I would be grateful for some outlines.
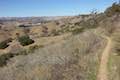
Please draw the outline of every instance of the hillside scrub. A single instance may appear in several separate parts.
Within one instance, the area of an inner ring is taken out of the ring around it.
[[[0,56],[0,67],[2,67],[6,65],[8,60],[13,57],[14,57],[14,54],[8,53],[9,54],[4,54]]]
[[[8,47],[9,46],[7,42],[5,41],[4,41],[0,43],[0,49],[4,49]]]
[[[31,39],[30,38],[30,37],[26,35],[26,36],[19,37],[18,39],[20,43],[22,46],[26,46],[31,44],[35,42]]]
[[[78,34],[84,32],[84,30],[88,29],[92,29],[97,28],[99,24],[98,23],[97,18],[93,18],[93,17],[85,21],[83,20],[79,22],[77,22],[73,24],[67,24],[63,26],[62,27],[60,31],[59,32],[63,33],[72,32],[72,34]],[[57,31],[56,33],[58,33]]]
[[[119,15],[120,13],[120,4],[114,3],[113,4],[111,7],[107,8],[107,11],[106,9],[105,14],[109,17],[113,16],[114,15]]]
[[[109,75],[107,76],[109,76],[109,80],[120,80],[120,61],[119,63],[120,59],[120,22],[119,24],[120,20],[120,16],[118,16],[118,12],[120,15],[120,12],[116,11],[116,12],[111,14],[111,16],[109,16],[106,20],[105,18],[104,24],[105,22],[105,26],[102,28],[105,28],[105,32],[108,32],[108,35],[112,38],[113,44],[111,51],[111,52],[108,64]],[[113,5],[115,6],[115,4]],[[118,4],[117,6],[119,6]],[[115,8],[117,7],[113,7]],[[120,10],[120,7],[119,8]]]
[[[24,56],[31,54],[33,54],[36,49],[43,48],[45,46],[41,45],[38,46],[36,45],[32,46],[30,46],[29,49],[26,49],[21,51],[17,53],[7,53],[0,55],[0,67],[3,67],[7,65],[7,64],[10,60],[11,59],[17,56],[23,55]]]
[[[84,28],[77,28],[73,30],[72,33],[73,34],[78,34],[84,31]]]
[[[0,42],[0,49],[4,49],[8,47],[10,45],[8,43],[12,42],[12,38],[10,38],[4,41]]]
[[[60,42],[56,44],[47,46],[43,48],[38,49],[33,52],[35,54],[31,54],[24,56],[18,56],[11,59],[10,62],[8,60],[8,66],[7,66],[4,68],[0,69],[1,74],[0,75],[0,79],[3,80],[14,80],[12,79],[19,80],[41,80],[81,80],[94,80],[96,79],[97,69],[99,62],[99,58],[101,51],[104,46],[104,40],[99,36],[98,36],[91,32],[87,31],[88,32],[83,32],[82,34],[74,35],[62,42]],[[59,72],[58,70],[59,68]],[[14,63],[11,63],[12,62]]]

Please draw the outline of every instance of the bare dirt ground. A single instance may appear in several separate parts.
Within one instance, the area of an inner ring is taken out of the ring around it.
[[[104,36],[102,36],[108,40],[107,46],[105,48],[102,54],[100,65],[98,74],[97,79],[98,80],[108,80],[108,75],[107,77],[108,74],[107,69],[107,65],[109,56],[112,43],[111,39],[108,37]]]

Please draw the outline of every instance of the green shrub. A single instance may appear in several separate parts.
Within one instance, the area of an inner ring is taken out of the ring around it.
[[[72,33],[73,34],[78,34],[84,31],[84,28],[77,28],[73,30]]]
[[[81,23],[81,27],[82,25],[83,27],[88,29],[95,28],[98,26],[98,23],[96,19],[90,19],[86,21],[82,21]]]
[[[4,54],[0,56],[0,67],[2,67],[7,64],[7,61],[11,58],[15,56],[11,53],[7,53],[9,54]]]
[[[3,67],[8,64],[6,63],[12,58],[16,56],[23,55],[28,55],[29,53],[25,50],[24,50],[20,52],[15,54],[13,53],[8,53],[1,55],[0,56],[0,67]]]
[[[21,45],[24,46],[29,45],[35,42],[33,40],[28,37],[30,36],[21,36],[23,37],[19,37],[18,39]]]
[[[6,41],[4,41],[0,43],[0,49],[4,49],[8,47],[9,46]]]

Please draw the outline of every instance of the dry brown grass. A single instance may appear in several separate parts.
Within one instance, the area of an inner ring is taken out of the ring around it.
[[[116,21],[116,24],[112,27],[116,27],[116,29],[111,36],[112,36],[112,38],[114,42],[114,43],[111,55],[109,59],[109,64],[108,62],[109,68],[109,79],[112,80],[120,80],[120,62],[119,64],[120,58],[120,25],[119,21],[120,20]],[[120,19],[120,18],[119,17],[119,19]]]
[[[88,31],[81,34],[74,36],[69,37],[62,41],[52,45],[53,44],[46,46],[46,47],[35,50],[33,54],[30,54],[26,56],[19,56],[15,57],[8,62],[7,66],[0,68],[0,80],[94,80],[96,79],[97,69],[99,61],[99,57],[101,52],[105,45],[104,42],[105,42],[104,39],[99,36],[96,35],[90,31]]]

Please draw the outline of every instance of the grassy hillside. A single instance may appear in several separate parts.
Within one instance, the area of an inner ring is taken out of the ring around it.
[[[35,51],[35,52],[26,56],[19,56],[12,59],[8,62],[7,66],[0,69],[1,73],[0,74],[0,79],[5,80],[14,80],[12,79],[19,80],[71,80],[69,79],[76,80],[81,80],[79,79],[86,80],[96,80],[96,76],[99,64],[99,60],[100,54],[105,45],[105,40],[101,37],[96,35],[92,32],[91,31],[87,31],[83,33],[75,36],[72,36],[67,39],[66,40],[56,44],[52,45],[36,50]]]
[[[120,78],[120,62],[119,64],[120,58],[120,22],[119,24],[120,19],[119,18],[118,22],[115,23],[114,27],[116,27],[116,29],[111,36],[112,36],[112,38],[114,42],[112,51],[111,56],[110,55],[108,66],[109,64],[109,68],[110,74],[109,72],[110,80],[119,80]]]

